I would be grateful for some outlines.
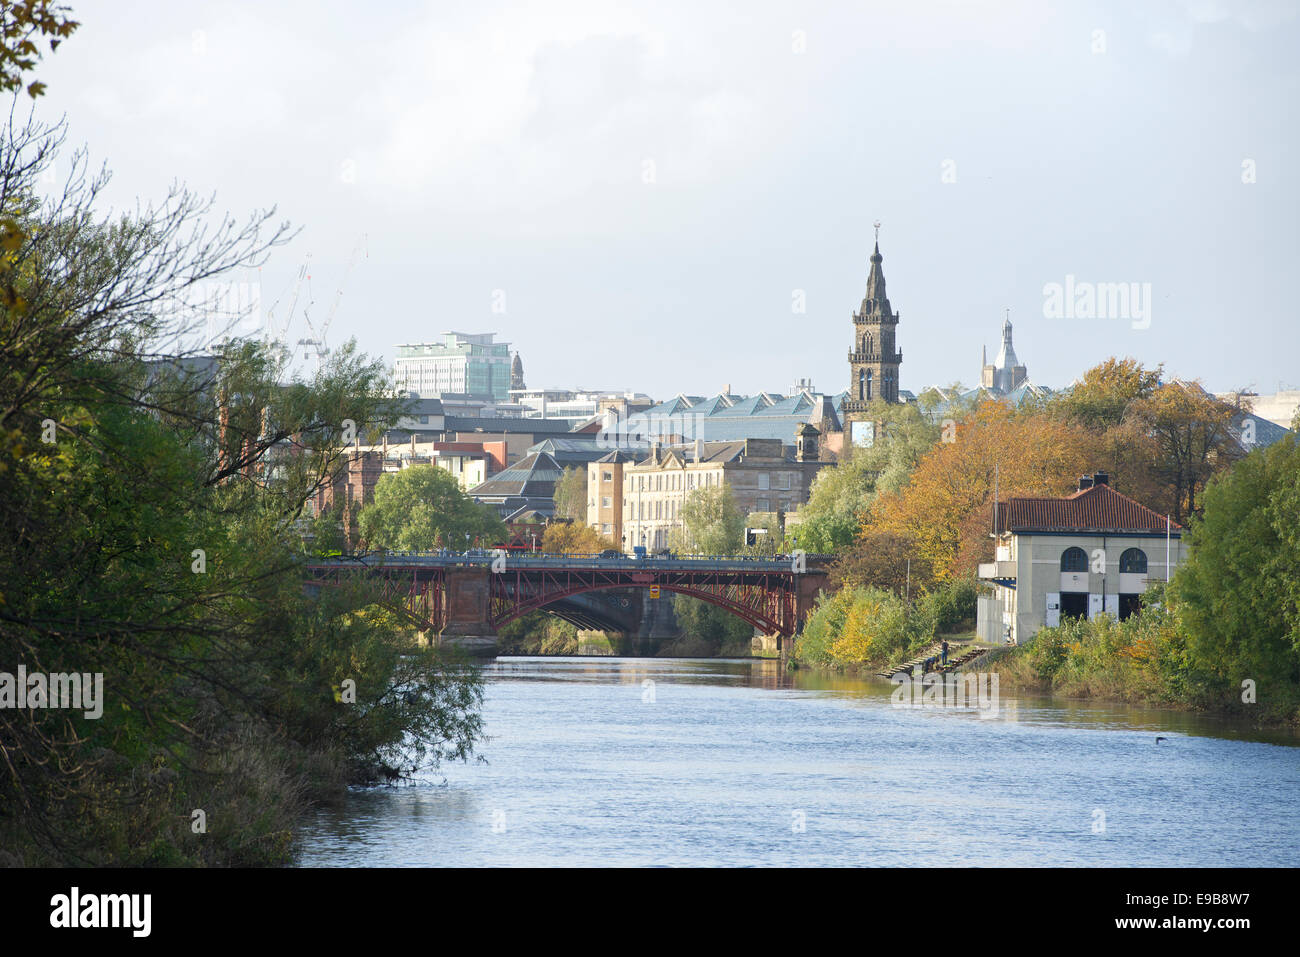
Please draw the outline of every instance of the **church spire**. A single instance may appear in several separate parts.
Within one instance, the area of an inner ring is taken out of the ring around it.
[[[863,305],[863,314],[874,312],[889,314],[889,307],[886,291],[885,281],[881,265],[883,258],[880,252],[878,238],[880,224],[877,220],[874,224],[876,236],[874,250],[870,257],[870,266],[865,297]]]
[[[850,364],[850,387],[841,410],[848,414],[865,413],[877,399],[892,404],[900,401],[899,369],[903,354],[896,348],[895,335],[899,317],[892,309],[887,297],[878,238],[880,224],[877,220],[874,224],[876,234],[870,264],[866,293],[859,310],[854,313],[854,345],[848,356]]]

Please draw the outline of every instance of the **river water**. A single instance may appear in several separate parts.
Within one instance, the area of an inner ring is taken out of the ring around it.
[[[1119,705],[999,696],[997,708],[894,708],[888,682],[782,671],[771,661],[589,658],[502,658],[487,667],[485,763],[445,765],[437,774],[408,785],[352,792],[342,806],[320,810],[305,831],[299,861],[304,866],[917,865],[1298,866],[1300,858],[1300,737],[1247,731],[1222,720]]]

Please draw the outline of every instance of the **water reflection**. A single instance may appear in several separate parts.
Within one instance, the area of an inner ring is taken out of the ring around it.
[[[301,864],[346,866],[679,865],[1211,865],[1294,866],[1300,862],[1300,754],[1294,734],[1260,732],[1206,716],[1116,704],[1001,695],[996,716],[984,718],[977,709],[894,709],[889,681],[783,669],[773,660],[721,660],[509,658],[487,665],[485,764],[451,765],[411,785],[356,792],[340,807],[321,810],[301,844]],[[1098,810],[1107,827],[1094,829]]]
[[[658,659],[593,656],[589,658],[525,657],[500,658],[484,668],[492,680],[509,681],[588,682],[640,685],[646,680],[804,692],[889,704],[895,688],[889,681],[872,676],[802,669],[790,671],[773,659]],[[1140,730],[1263,742],[1287,746],[1300,746],[1300,729],[1259,729],[1245,719],[1117,702],[1008,693],[1000,688],[998,716],[1000,720],[1051,725],[1073,725],[1108,730]],[[918,712],[929,712],[929,708],[914,708]]]

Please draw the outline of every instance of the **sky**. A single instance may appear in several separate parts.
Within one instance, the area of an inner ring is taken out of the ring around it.
[[[982,346],[994,356],[1008,309],[1017,353],[1035,383],[1060,388],[1108,356],[1130,356],[1216,390],[1300,388],[1296,263],[1300,257],[1299,5],[1289,2],[789,2],[349,2],[68,0],[82,27],[35,71],[48,86],[37,115],[68,122],[69,137],[114,171],[107,198],[118,209],[161,198],[177,179],[238,217],[270,205],[301,230],[260,269],[230,279],[255,285],[261,306],[283,319],[300,266],[312,277],[299,299],[334,344],[354,336],[362,350],[391,362],[397,343],[434,339],[446,331],[495,332],[521,354],[529,387],[625,389],[652,395],[785,392],[801,377],[828,393],[848,388],[852,314],[863,298],[875,223],[898,330],[903,389],[978,380]],[[1090,315],[1079,289],[1133,282],[1138,296],[1120,317]],[[1069,283],[1072,309],[1053,309],[1049,289]],[[288,338],[307,334],[294,313]]]

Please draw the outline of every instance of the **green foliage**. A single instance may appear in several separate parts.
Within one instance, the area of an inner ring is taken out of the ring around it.
[[[576,524],[586,525],[588,494],[587,489],[589,476],[586,468],[565,468],[560,478],[556,483],[553,497],[556,517],[569,519]]]
[[[1030,642],[1013,650],[1005,661],[1012,675],[1021,664],[1049,691],[1071,697],[1102,697],[1163,703],[1201,701],[1200,679],[1188,657],[1184,633],[1174,610],[1151,600],[1140,613],[1120,622],[1109,615],[1066,619],[1059,626],[1041,629]],[[1159,597],[1158,586],[1149,598]]]
[[[798,546],[808,552],[827,553],[840,551],[853,543],[862,525],[862,517],[878,492],[899,490],[906,485],[917,462],[940,439],[941,427],[931,422],[916,406],[876,402],[862,417],[879,423],[875,444],[869,448],[848,447],[842,460],[834,466],[821,470],[814,481],[809,500],[800,510],[802,520],[797,533]]]
[[[670,547],[679,552],[713,555],[733,555],[739,553],[744,543],[744,516],[737,504],[730,486],[722,485],[694,489],[687,494],[681,510],[682,527],[670,532]]]
[[[165,307],[199,283],[257,259],[266,248],[255,227],[202,232],[202,207],[178,190],[168,208],[105,224],[95,217],[93,196],[74,192],[47,208],[27,202],[52,156],[58,132],[9,128],[0,160],[5,206],[25,216],[5,269],[11,294],[0,300],[0,662],[41,672],[103,673],[103,715],[89,720],[78,710],[0,708],[5,773],[0,776],[0,863],[55,865],[286,864],[302,809],[348,784],[468,756],[480,734],[478,673],[412,643],[409,623],[370,580],[304,593],[302,519],[306,503],[344,467],[345,419],[370,429],[393,419],[385,365],[340,346],[310,379],[289,381],[282,357],[255,343],[233,341],[209,356],[181,355],[153,362],[161,348],[196,339],[196,330]],[[198,837],[189,826],[194,808],[207,812],[208,832]]]
[[[360,533],[368,547],[404,551],[426,551],[441,547],[463,548],[466,543],[493,543],[505,537],[505,528],[495,512],[476,503],[463,492],[453,475],[434,465],[414,465],[397,472],[383,474],[376,484],[373,501],[362,509],[359,518]]]
[[[935,621],[936,630],[940,632],[950,632],[974,627],[977,610],[978,588],[974,578],[963,577],[950,580],[923,596],[918,604],[922,613]]]
[[[499,629],[500,644],[499,653],[517,655],[572,655],[578,652],[578,630],[575,625],[544,611],[533,611],[506,624]]]
[[[794,657],[801,664],[830,667],[877,668],[904,659],[907,654],[923,647],[934,639],[935,619],[926,609],[917,608],[909,612],[903,600],[892,592],[870,587],[846,587],[832,594],[823,593],[795,646]]]
[[[714,654],[729,646],[747,645],[752,638],[754,630],[752,625],[720,607],[690,596],[675,594],[673,598],[673,611],[683,635],[703,641]]]
[[[1163,365],[1149,371],[1136,360],[1129,358],[1121,360],[1110,358],[1089,370],[1070,389],[1054,395],[1047,404],[1048,408],[1064,420],[1074,422],[1097,433],[1119,426],[1136,402],[1150,398],[1158,387]]]
[[[1179,605],[1187,632],[1189,653],[1197,666],[1209,675],[1214,695],[1225,702],[1239,699],[1243,679],[1256,681],[1260,703],[1295,698],[1300,682],[1300,445],[1291,437],[1255,451],[1209,485],[1203,497],[1204,513],[1189,527],[1187,560],[1179,568],[1170,589],[1171,599]]]

